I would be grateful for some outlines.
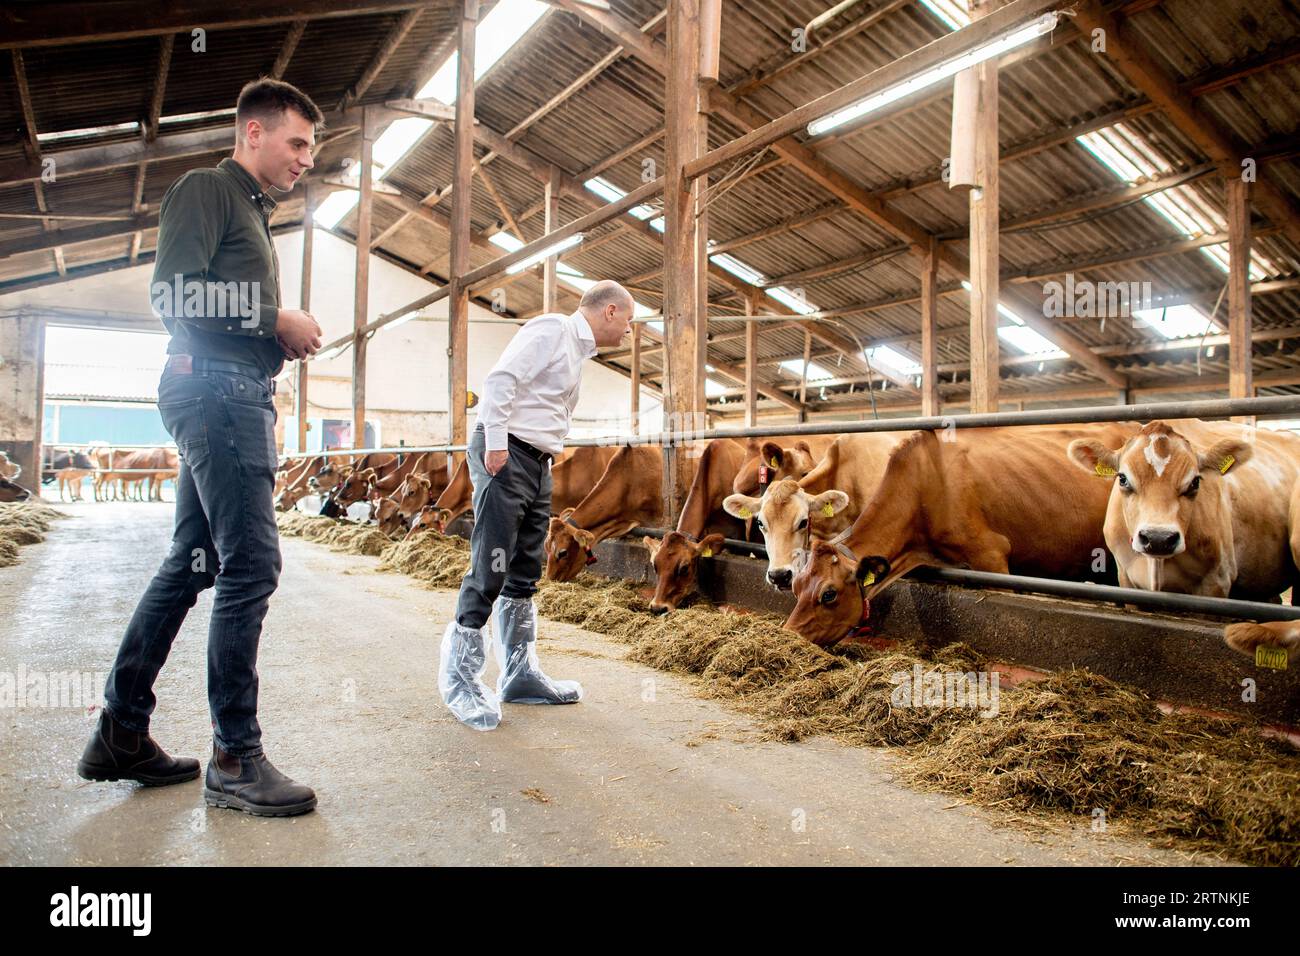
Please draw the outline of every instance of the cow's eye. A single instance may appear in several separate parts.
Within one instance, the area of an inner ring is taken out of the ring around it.
[[[808,525],[808,520],[806,516],[805,518],[801,519],[797,526],[796,530],[804,530]]]
[[[1201,484],[1201,476],[1194,476],[1188,487],[1183,493],[1186,496],[1190,498],[1195,496]]]
[[[556,554],[557,558],[564,558],[568,552],[568,548],[564,548],[559,550]]]
[[[838,595],[835,588],[828,588],[820,595],[820,602],[824,605],[828,605],[834,603],[837,599]]]
[[[688,574],[689,570],[689,565],[685,564],[680,564],[676,569],[676,574],[679,576],[684,576]]]
[[[1118,474],[1117,481],[1120,488],[1131,492],[1132,487],[1126,475],[1121,472]]]

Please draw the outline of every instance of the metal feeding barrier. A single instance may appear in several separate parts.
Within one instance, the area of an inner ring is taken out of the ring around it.
[[[1185,418],[1281,415],[1300,413],[1300,395],[1255,398],[1154,403],[1124,406],[1105,406],[952,416],[934,416],[853,422],[815,423],[710,430],[691,434],[707,439],[847,433],[1052,424],[1058,425]],[[1145,609],[1263,621],[1300,620],[1300,607],[1228,598],[1216,598],[1028,576],[950,568],[920,568],[910,576],[973,588],[993,588],[1100,602],[1128,604]],[[762,544],[726,538],[723,546],[766,556],[766,548]],[[638,527],[629,533],[662,538],[668,530]],[[652,436],[632,436],[622,444],[647,444]],[[678,444],[693,439],[679,438]]]
[[[1300,394],[1240,399],[1219,399],[968,414],[671,431],[651,434],[570,439],[564,447],[655,445],[675,447],[713,439],[813,435],[1043,425],[1065,425],[1195,418],[1300,415]],[[993,588],[1100,602],[1128,604],[1146,609],[1265,621],[1300,620],[1300,607],[1243,600],[1141,590],[1117,586],[959,569],[923,568],[914,572],[914,577],[975,588]],[[338,450],[288,454],[283,458],[447,451],[466,451],[467,445],[445,445]],[[725,538],[724,547],[767,557],[764,544]],[[634,527],[628,535],[662,537],[672,529]]]

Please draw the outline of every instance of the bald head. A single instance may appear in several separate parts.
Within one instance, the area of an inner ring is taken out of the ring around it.
[[[591,327],[598,347],[611,347],[619,344],[624,336],[630,332],[630,321],[633,316],[635,303],[630,293],[615,280],[602,280],[591,286],[581,298],[579,308]]]

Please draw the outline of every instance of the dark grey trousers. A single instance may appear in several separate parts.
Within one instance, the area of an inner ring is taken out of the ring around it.
[[[494,476],[488,474],[483,463],[485,440],[481,427],[474,432],[467,451],[468,467],[473,487],[472,504],[474,517],[470,565],[460,587],[456,616],[457,623],[468,628],[481,628],[488,620],[494,602],[500,593],[512,598],[529,598],[534,594],[543,566],[543,547],[551,514],[552,483],[549,464],[511,446],[507,464]]]

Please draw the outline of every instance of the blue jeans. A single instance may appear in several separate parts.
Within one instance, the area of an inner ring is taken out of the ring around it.
[[[182,374],[165,371],[158,388],[158,407],[164,424],[176,443],[181,462],[176,488],[175,521],[172,545],[131,618],[105,689],[105,708],[119,724],[145,734],[156,702],[152,688],[182,623],[201,591],[216,585],[208,639],[208,693],[216,743],[231,755],[248,756],[261,753],[261,731],[257,719],[258,678],[256,661],[262,623],[282,567],[273,501],[274,474],[277,458],[274,430],[276,417],[269,380],[250,369],[248,374],[213,370]]]

